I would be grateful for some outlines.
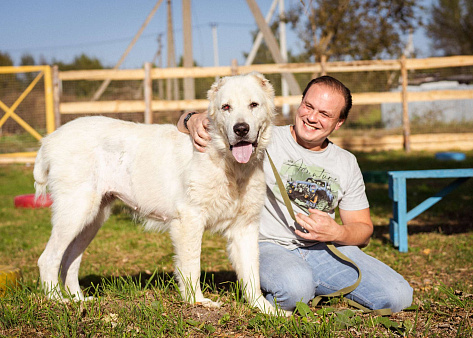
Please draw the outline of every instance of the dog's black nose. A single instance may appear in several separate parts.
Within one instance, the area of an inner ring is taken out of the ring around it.
[[[238,124],[234,125],[233,129],[235,133],[236,134],[241,137],[242,137],[248,134],[250,128],[248,124],[246,123],[236,123]]]

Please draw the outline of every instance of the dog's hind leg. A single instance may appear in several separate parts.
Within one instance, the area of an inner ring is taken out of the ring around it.
[[[106,220],[107,220],[110,214],[110,202],[104,200],[97,215],[92,223],[88,224],[76,237],[66,250],[61,265],[61,278],[65,286],[67,292],[76,300],[87,300],[83,295],[79,283],[78,275],[82,257],[84,251],[96,235],[98,231]]]
[[[193,304],[199,303],[207,307],[220,307],[220,303],[212,301],[204,297],[201,290],[200,281],[201,270],[200,269],[201,247],[204,225],[199,223],[199,218],[197,215],[191,222],[190,219],[175,220],[171,225],[170,230],[171,238],[173,242],[175,254],[174,260],[175,262],[175,274],[178,280],[180,292],[183,300]]]
[[[80,243],[75,241],[76,237],[90,224],[95,220],[100,209],[101,201],[101,197],[90,191],[86,192],[80,191],[72,194],[57,194],[53,195],[52,215],[52,229],[51,236],[45,248],[38,261],[38,265],[40,272],[41,286],[48,297],[52,299],[63,299],[60,288],[59,281],[59,274],[62,264],[66,263],[65,254],[67,250],[70,253],[78,251],[76,246]],[[96,232],[85,232],[90,236],[94,236]],[[77,287],[71,281],[71,286],[77,290]],[[80,259],[77,264],[77,270],[80,263]]]

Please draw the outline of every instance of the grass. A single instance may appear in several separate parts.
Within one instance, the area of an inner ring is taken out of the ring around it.
[[[295,315],[289,318],[265,316],[248,307],[242,298],[234,272],[226,257],[225,242],[221,236],[205,233],[203,241],[202,265],[205,296],[223,303],[220,309],[207,309],[197,305],[193,306],[181,301],[173,275],[172,246],[168,234],[146,233],[135,224],[128,208],[120,203],[115,206],[111,218],[100,231],[84,255],[80,276],[80,282],[86,293],[96,297],[94,301],[79,303],[58,303],[45,300],[38,287],[38,272],[36,261],[44,248],[50,233],[50,209],[17,209],[13,207],[14,196],[33,193],[32,167],[23,165],[0,166],[0,263],[20,267],[23,274],[22,287],[7,292],[0,300],[0,336],[14,337],[43,336],[219,336],[349,337],[356,336],[468,337],[473,335],[473,238],[472,203],[473,179],[467,182],[439,203],[409,223],[409,252],[404,254],[393,248],[388,239],[388,225],[392,207],[385,183],[367,183],[367,192],[370,200],[375,231],[370,244],[365,251],[394,268],[406,278],[414,288],[414,303],[412,308],[386,318],[357,312],[347,306],[343,299],[335,299],[315,309],[300,303]],[[473,167],[473,152],[468,152],[466,162],[442,162],[435,160],[433,153],[419,152],[407,155],[402,152],[356,154],[363,171],[380,171],[404,169],[449,168]],[[412,207],[442,188],[447,182],[443,180],[411,180],[408,190],[408,204]]]

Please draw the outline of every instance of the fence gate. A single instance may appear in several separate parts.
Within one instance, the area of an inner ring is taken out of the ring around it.
[[[23,66],[19,67],[0,67],[0,163],[9,163],[18,161],[25,162],[25,158],[33,162],[39,145],[39,140],[46,134],[53,132],[55,128],[53,101],[52,75],[50,66]]]

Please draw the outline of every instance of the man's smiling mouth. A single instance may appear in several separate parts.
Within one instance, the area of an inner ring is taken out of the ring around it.
[[[315,127],[310,125],[305,122],[303,122],[306,127],[311,130],[316,130],[319,129]]]

